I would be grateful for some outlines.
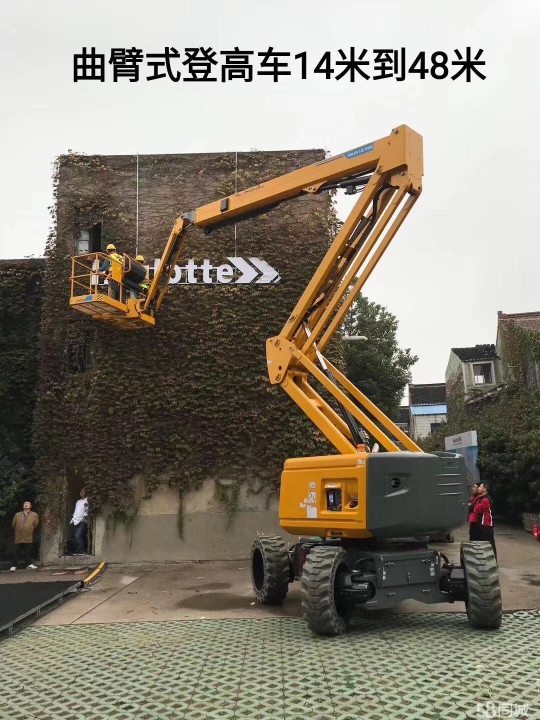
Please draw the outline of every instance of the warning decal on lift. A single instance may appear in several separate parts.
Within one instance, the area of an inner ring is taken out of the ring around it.
[[[310,488],[315,488],[315,483],[310,481],[309,485],[310,489],[308,493],[308,497],[303,498],[305,499],[300,504],[300,508],[306,508],[306,513],[308,518],[317,518],[317,495],[315,490]]]

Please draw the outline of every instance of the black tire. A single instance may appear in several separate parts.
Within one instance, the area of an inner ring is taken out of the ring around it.
[[[491,544],[483,541],[463,542],[461,548],[461,559],[464,570],[467,589],[467,598],[465,602],[468,619],[471,626],[476,628],[495,629],[500,627],[502,620],[502,600],[497,562]]]
[[[285,543],[280,536],[260,536],[253,543],[251,553],[251,577],[253,590],[259,603],[271,605],[278,605],[282,603],[287,595],[290,578],[289,559]]]
[[[309,628],[316,634],[322,636],[334,636],[346,633],[353,610],[336,599],[336,583],[339,573],[349,569],[346,551],[338,547],[320,546],[312,549],[307,556],[303,569],[301,579],[301,601],[303,614]]]

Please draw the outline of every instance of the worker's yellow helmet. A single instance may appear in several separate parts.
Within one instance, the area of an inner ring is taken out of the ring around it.
[[[114,252],[116,249],[116,248],[114,244],[111,243],[107,245],[106,250],[109,251],[113,250]]]
[[[143,263],[145,261],[144,256],[139,254],[139,255],[136,256],[135,260]]]

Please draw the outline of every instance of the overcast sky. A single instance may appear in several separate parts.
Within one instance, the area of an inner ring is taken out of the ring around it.
[[[538,47],[540,35],[540,4],[538,0],[362,1],[327,0],[254,2],[250,0],[190,2],[183,0],[94,0],[90,3],[75,3],[71,0],[4,0],[0,6],[0,258],[42,256],[49,223],[52,164],[56,156],[70,150],[90,154],[171,153],[322,148],[336,154],[387,135],[393,127],[406,123],[424,136],[424,192],[364,289],[367,296],[392,311],[399,319],[399,342],[421,358],[413,369],[414,383],[442,382],[451,347],[495,342],[497,311],[516,312],[540,310],[539,274],[540,248],[536,211],[540,202],[538,121],[539,109]],[[277,51],[308,54],[308,78],[301,80],[299,62],[291,60],[293,75],[276,83],[260,75],[251,82],[206,83],[147,81],[148,67],[143,63],[140,82],[112,82],[110,65],[107,82],[73,82],[73,56],[85,46],[109,56],[111,48],[138,47],[145,53],[160,53],[165,46],[206,48],[263,51],[272,46]],[[328,79],[311,71],[327,50],[336,61],[340,50],[366,49],[372,75],[375,48],[405,49],[407,68],[422,50],[429,59],[434,51],[445,51],[455,61],[455,48],[464,53],[467,47],[483,51],[485,79],[423,79],[411,73],[404,81]],[[351,203],[343,200],[338,207],[342,217]]]

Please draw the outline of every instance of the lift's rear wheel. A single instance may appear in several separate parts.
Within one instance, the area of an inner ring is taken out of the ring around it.
[[[253,543],[251,553],[251,576],[253,589],[258,601],[263,604],[282,604],[287,594],[290,576],[289,569],[289,557],[285,543],[280,536],[260,536]]]
[[[467,589],[467,598],[465,602],[468,619],[471,626],[478,628],[499,628],[502,621],[502,602],[498,568],[492,546],[488,541],[463,542],[461,548],[461,559],[464,570]]]
[[[331,636],[342,634],[346,632],[352,613],[352,607],[343,602],[337,591],[339,574],[349,570],[346,552],[341,548],[336,547],[320,546],[310,550],[303,568],[301,579],[301,597],[303,614],[309,628],[318,635]]]

